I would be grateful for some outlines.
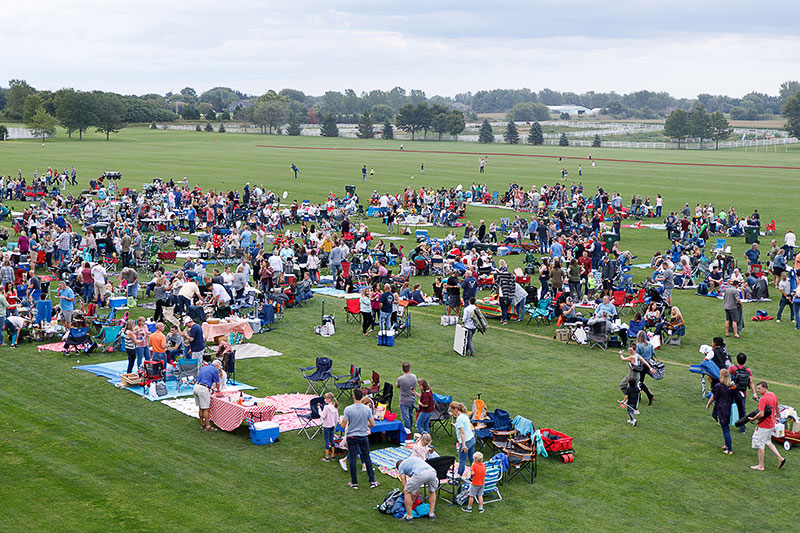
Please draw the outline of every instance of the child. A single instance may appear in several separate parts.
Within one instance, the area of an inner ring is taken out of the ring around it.
[[[478,503],[478,513],[484,513],[483,498],[486,471],[486,467],[483,461],[483,454],[480,452],[475,452],[473,456],[473,463],[471,467],[472,474],[467,506],[461,509],[466,512],[472,512],[473,501],[477,499]]]
[[[425,461],[427,461],[429,457],[431,450],[430,446],[431,442],[431,435],[428,433],[424,433],[417,438],[412,448],[412,455],[420,458]],[[417,436],[418,434],[414,435]]]
[[[625,396],[623,400],[624,405],[626,406],[629,417],[628,423],[629,423],[634,427],[638,424],[634,414],[639,401],[640,392],[637,386],[637,379],[631,376],[628,380],[628,385],[625,391]]]
[[[328,463],[335,454],[334,445],[334,432],[338,419],[338,404],[332,392],[327,392],[324,396],[325,405],[321,413],[321,420],[323,428],[325,455],[322,460]]]

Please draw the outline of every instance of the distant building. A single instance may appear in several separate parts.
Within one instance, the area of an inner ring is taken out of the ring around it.
[[[229,105],[228,110],[232,115],[239,106],[243,109],[247,109],[253,105],[253,103],[249,101],[245,100],[239,100]]]
[[[583,115],[588,116],[592,116],[596,114],[594,111],[583,106],[575,105],[560,105],[558,106],[547,106],[549,110],[553,113],[566,113],[571,116],[575,115],[578,116]]]

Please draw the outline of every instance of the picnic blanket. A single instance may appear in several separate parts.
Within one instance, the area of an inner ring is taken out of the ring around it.
[[[312,288],[312,292],[318,294],[325,295],[338,298],[346,298],[347,294],[345,291],[336,289],[331,287],[315,287],[317,288]]]
[[[85,371],[107,379],[108,382],[120,388],[124,388],[120,385],[120,376],[127,371],[127,360],[86,365],[71,367],[74,369]],[[173,379],[166,379],[167,394],[156,398],[150,398],[147,394],[147,389],[139,386],[129,387],[125,387],[125,389],[138,395],[146,398],[152,401],[156,401],[184,396],[192,396],[193,392],[192,387],[184,386],[179,392],[177,388],[178,383]],[[235,391],[238,390],[253,390],[257,388],[238,382],[237,385],[228,385],[225,390]]]
[[[234,346],[236,360],[270,357],[283,355],[282,353],[257,344],[249,343],[239,344]]]
[[[394,478],[399,478],[399,474],[396,468],[396,462],[408,458],[411,454],[411,449],[403,447],[392,447],[370,451],[370,457],[374,467],[377,467],[379,471]]]

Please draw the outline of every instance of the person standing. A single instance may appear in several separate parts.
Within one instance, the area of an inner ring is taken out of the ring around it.
[[[336,279],[339,272],[342,268],[343,252],[337,240],[334,243],[335,245],[330,251],[328,258],[330,269],[331,274],[334,280]]]
[[[417,431],[421,434],[430,434],[430,426],[429,421],[434,411],[433,392],[425,379],[418,379],[417,384],[420,391],[414,390],[413,392],[418,398],[417,411],[418,409],[416,425]]]
[[[394,308],[394,304],[395,298],[390,284],[386,283],[384,286],[384,291],[381,295],[379,301],[380,306],[379,319],[379,331],[389,331],[392,327],[392,321],[391,319]]]
[[[164,361],[165,369],[168,363],[168,359],[166,353],[166,338],[164,334],[165,324],[159,321],[156,325],[156,330],[149,337],[149,344],[151,355],[151,359],[155,361]]]
[[[791,283],[786,272],[782,271],[780,275],[780,282],[778,283],[778,287],[781,293],[781,297],[778,310],[776,317],[776,322],[780,323],[783,310],[788,305],[790,312],[790,318],[791,322],[795,322],[796,319],[793,305],[792,304],[792,298]]]
[[[467,408],[461,402],[452,402],[449,407],[449,411],[452,416],[456,418],[455,425],[456,441],[456,446],[458,454],[458,464],[457,474],[459,478],[463,475],[468,461],[472,464],[475,444],[475,438],[471,422],[467,413]]]
[[[64,281],[60,281],[58,294],[60,299],[60,317],[65,328],[69,328],[72,321],[72,317],[75,307],[75,295],[71,288],[70,289]]]
[[[724,439],[723,453],[730,455],[733,454],[731,437],[730,432],[730,420],[731,406],[733,402],[733,393],[731,389],[732,384],[730,374],[727,369],[720,370],[720,380],[714,386],[712,390],[712,395],[709,399],[706,406],[707,411],[713,402],[715,406],[711,416],[718,422],[721,427]]]
[[[205,340],[204,342],[202,327],[198,324],[196,324],[192,318],[188,316],[183,319],[184,325],[183,337],[189,342],[189,358],[193,358],[198,360],[202,364],[205,348]]]
[[[354,389],[353,393],[354,403],[344,409],[341,424],[347,435],[348,457],[349,469],[352,481],[347,484],[349,488],[358,489],[358,484],[356,463],[359,456],[362,462],[366,467],[371,488],[379,487],[379,483],[375,480],[374,471],[371,459],[368,435],[370,430],[375,424],[371,408],[361,403],[363,392],[359,389]]]
[[[782,456],[771,441],[771,434],[775,424],[776,417],[778,410],[778,401],[776,395],[768,390],[768,386],[766,382],[762,381],[756,385],[756,390],[760,397],[758,405],[758,412],[750,420],[758,420],[758,425],[753,434],[751,444],[753,448],[757,450],[758,464],[750,467],[752,470],[764,471],[764,448],[767,447],[778,459],[778,469],[782,468],[787,460]],[[772,412],[766,417],[766,410],[768,406]]]
[[[738,287],[740,283],[734,279],[729,287],[725,289],[723,296],[723,306],[725,313],[725,336],[729,337],[730,330],[732,330],[735,338],[739,338],[738,328],[739,318],[739,311],[741,304]]]
[[[359,308],[362,318],[362,332],[364,336],[370,336],[369,330],[373,323],[372,316],[370,290],[369,285],[363,289],[359,299]]]
[[[413,428],[413,416],[415,401],[415,397],[417,378],[410,370],[411,364],[405,361],[402,365],[402,370],[403,374],[396,379],[396,386],[399,391],[399,400],[401,419],[404,427],[410,430]]]
[[[751,369],[745,366],[747,359],[746,354],[740,352],[737,356],[737,364],[729,366],[728,371],[732,378],[733,383],[736,387],[734,394],[734,400],[739,411],[739,418],[745,416],[746,412],[746,403],[748,390],[752,391],[752,396],[754,400],[758,400]],[[746,428],[743,424],[738,431],[742,433],[746,432]]]
[[[463,279],[460,286],[461,286],[462,297],[464,302],[468,302],[471,298],[475,298],[477,296],[478,286],[478,282],[471,270],[467,270]]]
[[[301,172],[299,168],[293,163],[291,165],[291,170],[293,171],[294,175],[294,179],[298,179],[298,174],[302,173]]]
[[[367,169],[365,164],[364,164],[361,170],[362,176],[362,182],[366,182],[367,176]]]
[[[200,368],[195,383],[193,390],[193,395],[199,410],[199,416],[201,423],[201,428],[207,431],[217,431],[217,429],[211,426],[210,415],[210,408],[211,394],[214,389],[218,394],[220,391],[219,369],[221,368],[221,360],[215,359],[212,364]]]
[[[452,313],[458,316],[461,306],[461,302],[460,285],[454,271],[447,280],[446,284],[447,294],[447,302],[446,313],[449,317]]]
[[[515,279],[512,273],[508,272],[505,260],[500,260],[498,270],[494,276],[495,285],[499,299],[498,303],[501,313],[501,325],[507,325],[508,321],[508,310],[511,305],[515,290]]]
[[[475,304],[475,297],[468,299],[468,304],[463,311],[462,323],[466,331],[466,341],[465,352],[463,355],[475,356],[473,341],[477,326],[473,318],[475,313],[478,308]]]

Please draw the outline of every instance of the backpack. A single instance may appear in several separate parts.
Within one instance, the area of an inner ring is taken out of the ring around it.
[[[701,295],[707,295],[709,291],[706,282],[702,282],[698,284],[697,293]]]
[[[481,311],[476,307],[472,315],[472,319],[476,326],[477,331],[484,335],[488,329],[488,323],[485,317]]]
[[[741,391],[745,391],[748,389],[750,382],[750,376],[747,371],[747,367],[738,367],[737,365],[734,375],[733,383],[736,385],[737,390]]]
[[[396,500],[402,499],[402,490],[396,488],[386,494],[383,500],[380,504],[375,507],[380,513],[385,514],[392,514],[393,508]]]

